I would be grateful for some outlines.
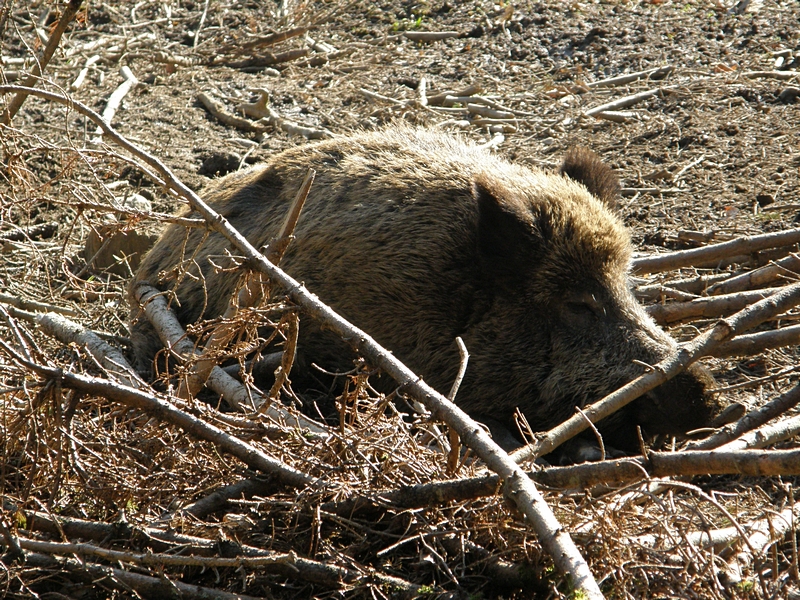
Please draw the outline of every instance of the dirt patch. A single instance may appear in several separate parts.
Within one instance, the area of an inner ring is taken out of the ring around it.
[[[137,80],[110,121],[118,131],[168,165],[182,181],[200,192],[209,181],[318,136],[376,128],[400,120],[468,137],[519,163],[555,169],[570,146],[588,146],[619,172],[623,188],[619,210],[643,256],[798,228],[800,157],[800,9],[795,2],[421,2],[219,2],[89,3],[77,14],[37,87],[65,94],[102,113],[128,68]],[[339,490],[328,495],[260,483],[209,511],[190,517],[175,510],[255,474],[221,455],[217,447],[99,395],[78,394],[22,367],[4,351],[0,363],[3,410],[3,527],[26,539],[76,541],[138,552],[174,553],[180,544],[207,558],[277,552],[281,567],[204,562],[161,567],[171,580],[234,593],[281,598],[417,594],[566,597],[571,592],[522,520],[497,495],[408,504],[376,501],[377,493],[448,478],[444,461],[408,418],[386,416],[386,406],[360,379],[338,404],[347,424],[325,448],[265,421],[227,418],[202,407],[194,413],[312,476],[332,479]],[[107,138],[100,142],[91,121],[57,103],[29,96],[9,126],[0,126],[0,294],[61,309],[126,352],[126,282],[131,274],[125,248],[106,246],[105,263],[94,262],[103,240],[118,232],[152,233],[182,204]],[[601,493],[551,491],[545,495],[609,597],[788,597],[798,586],[794,531],[756,549],[740,540],[715,546],[688,541],[693,533],[757,521],[794,506],[794,477],[747,477],[731,474],[671,483],[657,492],[642,483]],[[44,555],[72,556],[79,551],[29,546],[29,562],[3,571],[9,598],[69,589],[93,597],[132,595],[117,557],[90,559],[106,572],[88,571],[66,559],[57,564]],[[791,345],[734,358],[705,359],[728,398],[754,408],[793,387],[798,350]],[[55,3],[0,1],[0,78],[5,85],[24,82],[60,16]],[[638,294],[648,303],[689,301],[715,282],[797,251],[797,243],[703,265],[637,276]],[[21,319],[4,314],[0,337],[33,359],[71,371],[102,375],[103,371],[78,345],[61,345]],[[726,313],[702,313],[670,325],[677,338],[690,340]],[[73,519],[74,533],[54,535],[32,524],[56,514]],[[262,120],[245,113],[240,105],[256,103],[264,89],[272,112]],[[365,514],[346,511],[344,500],[357,496],[375,502]],[[760,328],[768,332],[792,324],[798,315],[791,310]],[[205,94],[238,123],[211,115],[199,94]],[[639,93],[642,98],[592,116],[592,109]],[[787,266],[770,285],[796,281],[796,267]],[[481,466],[473,463],[458,475],[478,476]],[[700,276],[708,278],[699,289],[685,282]],[[158,577],[159,569],[140,563],[143,572]],[[453,32],[430,42],[425,34]],[[791,435],[778,446],[795,448]]]

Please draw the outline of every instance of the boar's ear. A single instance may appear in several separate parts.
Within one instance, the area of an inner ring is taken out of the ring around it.
[[[593,152],[585,148],[575,147],[567,151],[560,169],[560,173],[584,185],[592,194],[603,202],[611,209],[616,209],[620,190],[620,185],[616,173]]]
[[[492,280],[501,279],[515,281],[524,276],[530,265],[536,262],[535,256],[539,248],[538,237],[534,233],[534,226],[531,220],[532,216],[520,206],[506,189],[486,177],[473,182],[473,193],[478,203],[478,218],[477,239],[479,260]]]

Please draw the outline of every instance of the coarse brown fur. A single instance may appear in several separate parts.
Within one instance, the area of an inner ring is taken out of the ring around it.
[[[403,126],[300,146],[278,154],[265,164],[214,182],[204,197],[258,248],[274,237],[309,166],[318,172],[282,267],[341,314],[374,337],[441,392],[448,392],[460,364],[454,338],[461,335],[472,356],[456,402],[474,417],[511,426],[513,412],[518,406],[534,429],[544,431],[643,372],[639,362],[656,363],[675,348],[675,342],[652,322],[630,294],[627,274],[632,248],[627,230],[606,205],[619,187],[613,172],[586,150],[569,154],[561,176],[517,165],[448,135]],[[144,261],[135,279],[157,282],[159,273],[191,258],[202,268],[202,277],[185,278],[177,289],[179,318],[183,324],[220,315],[237,283],[237,274],[213,268],[229,245],[216,233],[203,240],[205,232],[170,226]],[[605,421],[601,430],[613,447],[637,448],[635,425],[642,425],[648,434],[675,433],[706,425],[720,407],[704,390],[713,380],[702,368],[694,368]],[[352,355],[344,343],[305,318],[301,323],[300,348],[310,360],[333,371],[352,368]],[[134,307],[132,333],[139,368],[148,370],[160,345],[151,327]]]

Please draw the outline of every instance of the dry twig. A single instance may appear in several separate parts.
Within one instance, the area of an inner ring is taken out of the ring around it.
[[[294,469],[271,457],[249,444],[229,435],[218,428],[177,408],[166,400],[151,393],[94,377],[72,373],[38,364],[26,360],[0,339],[0,346],[10,358],[43,377],[59,381],[65,386],[90,394],[108,398],[132,408],[136,408],[156,418],[180,427],[194,437],[212,442],[225,451],[235,456],[254,469],[274,475],[285,484],[297,487],[318,486],[319,482],[312,477]]]
[[[203,351],[194,363],[190,372],[181,380],[177,395],[185,399],[196,395],[205,383],[217,361],[216,354],[226,347],[239,330],[239,326],[231,322],[242,308],[256,307],[262,302],[267,281],[258,273],[246,280],[244,285],[231,298],[223,317],[223,322],[218,325],[208,337]],[[271,242],[266,252],[269,259],[277,265],[288,247],[293,237],[293,232],[314,179],[315,171],[310,169],[300,187],[291,205],[277,238]],[[282,372],[285,377],[289,370],[289,365],[282,365]],[[271,398],[276,397],[270,393]]]
[[[264,119],[271,126],[292,135],[300,135],[308,139],[321,139],[334,137],[333,133],[326,129],[303,126],[283,118],[268,105],[269,101],[269,91],[262,89],[258,89],[259,99],[253,103],[243,103],[236,108],[251,118]]]

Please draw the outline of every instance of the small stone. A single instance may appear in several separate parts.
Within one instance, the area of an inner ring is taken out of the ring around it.
[[[137,193],[126,197],[115,199],[120,207],[129,210],[148,213],[152,211],[152,203],[142,195]]]
[[[757,203],[762,207],[767,206],[774,203],[775,199],[773,195],[767,194],[757,194],[756,199]]]

